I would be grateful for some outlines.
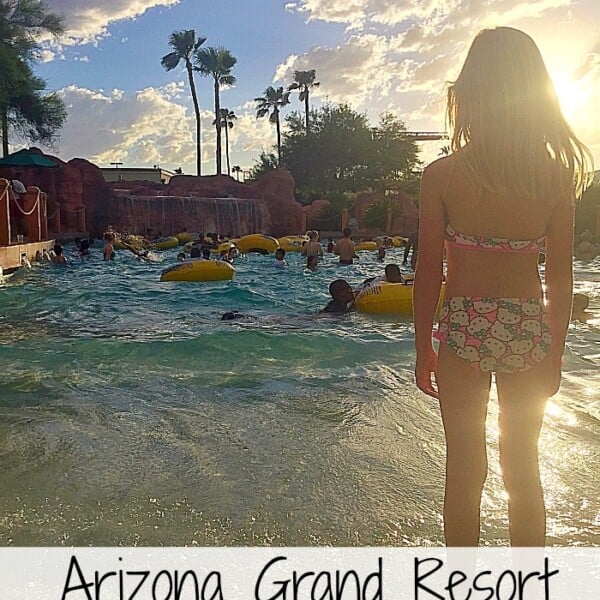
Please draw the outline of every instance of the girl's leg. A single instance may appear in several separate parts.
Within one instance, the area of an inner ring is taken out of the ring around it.
[[[542,424],[547,396],[540,392],[546,372],[543,362],[539,365],[523,373],[507,374],[496,374],[499,403],[500,462],[504,482],[508,495],[510,540],[513,546],[544,546],[545,540],[546,519],[544,501],[540,478],[538,456],[538,440]]]
[[[487,476],[486,432],[485,427],[491,375],[475,369],[457,355],[443,342],[439,348],[437,380],[440,397],[440,404],[447,446],[445,499],[444,504],[444,528],[447,546],[477,546],[480,532],[480,507],[482,490]]]

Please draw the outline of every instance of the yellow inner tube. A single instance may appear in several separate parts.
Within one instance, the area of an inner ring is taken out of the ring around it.
[[[378,249],[378,245],[377,242],[373,241],[367,241],[359,243],[355,247],[355,251],[373,251]]]
[[[382,282],[377,284],[370,286],[359,292],[355,300],[355,306],[358,311],[373,314],[398,314],[406,316],[412,316],[413,310],[413,285],[406,285],[402,283],[396,283]],[[442,286],[437,309],[439,311],[443,302],[444,290],[444,286]]]
[[[157,250],[163,250],[175,248],[179,246],[179,241],[177,237],[173,236],[172,237],[168,237],[152,241],[151,247]]]
[[[255,251],[263,253],[274,253],[279,247],[279,243],[277,239],[263,234],[252,234],[241,237],[236,244],[240,253],[246,253]]]
[[[180,232],[175,235],[179,241],[179,245],[184,245],[193,240],[193,236],[191,233],[187,232]]]
[[[235,273],[235,268],[229,263],[222,261],[212,260],[195,259],[182,262],[165,269],[161,274],[160,281],[184,281],[189,282],[212,281],[228,280],[232,279]]]
[[[308,242],[308,236],[285,236],[278,239],[279,246],[287,252],[302,251],[303,243]]]

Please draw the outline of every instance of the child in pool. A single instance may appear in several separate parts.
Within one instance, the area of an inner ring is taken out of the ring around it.
[[[81,259],[83,260],[90,257],[90,243],[88,239],[84,239],[80,241],[79,247],[79,251]]]
[[[53,248],[53,254],[51,255],[51,259],[54,264],[65,264],[68,262],[66,258],[63,253],[64,250],[62,245],[57,243]]]
[[[491,382],[494,371],[499,405],[500,466],[508,497],[509,532],[512,546],[545,546],[545,510],[538,463],[538,442],[546,401],[559,389],[561,362],[571,309],[574,199],[583,192],[592,157],[567,124],[537,45],[526,33],[506,26],[481,31],[472,44],[458,78],[448,88],[447,118],[451,128],[451,154],[428,165],[422,176],[419,210],[418,260],[414,284],[414,309],[417,387],[439,401],[446,439],[446,478],[444,512],[445,539],[448,546],[476,546],[479,542],[481,493],[487,476],[486,417]],[[440,340],[439,353],[433,349],[432,333],[442,279],[445,244],[447,264],[445,299],[435,337]],[[537,269],[538,253],[546,243],[545,299]]]
[[[115,256],[114,243],[114,235],[110,232],[104,233],[105,244],[103,248],[103,260],[105,261],[114,260]]]
[[[349,283],[346,280],[338,279],[331,282],[329,286],[329,292],[332,298],[328,303],[321,311],[323,313],[345,313],[352,309],[355,295]]]
[[[307,257],[323,257],[323,251],[321,245],[319,241],[319,235],[317,231],[312,230],[307,232],[309,240],[302,248],[301,252],[303,256]]]
[[[585,323],[589,317],[591,313],[585,312],[589,305],[589,298],[586,294],[580,293],[574,293],[573,298],[571,316],[571,320],[575,321],[576,320]]]
[[[278,248],[275,253],[275,259],[274,264],[276,268],[286,268],[287,264],[284,258],[286,253],[284,249],[280,248]]]

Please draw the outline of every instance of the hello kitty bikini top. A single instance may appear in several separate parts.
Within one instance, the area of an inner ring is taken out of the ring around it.
[[[458,233],[450,224],[447,224],[445,230],[446,239],[449,243],[464,249],[485,250],[508,253],[539,253],[544,246],[545,240],[545,235],[533,240],[513,240],[505,238],[496,238],[488,236],[477,236]]]

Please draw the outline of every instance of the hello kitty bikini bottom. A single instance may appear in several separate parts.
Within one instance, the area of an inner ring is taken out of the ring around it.
[[[434,337],[447,344],[461,358],[476,368],[486,372],[492,371],[510,373],[524,371],[536,365],[549,353],[552,339],[544,301],[540,298],[497,298],[475,297],[452,297],[444,301],[439,320],[438,330],[434,333]]]

